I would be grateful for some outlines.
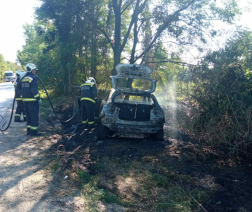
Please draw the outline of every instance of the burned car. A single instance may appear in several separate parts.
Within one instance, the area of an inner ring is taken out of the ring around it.
[[[120,64],[116,66],[117,75],[112,77],[113,90],[111,92],[101,113],[101,124],[102,122],[101,138],[105,138],[107,134],[115,133],[120,135],[141,134],[149,135],[157,140],[163,140],[164,113],[153,93],[155,92],[157,80],[150,79],[150,75],[153,71],[150,67],[141,65],[124,64]]]

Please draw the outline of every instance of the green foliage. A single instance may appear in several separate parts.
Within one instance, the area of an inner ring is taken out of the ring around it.
[[[20,63],[24,66],[28,63],[33,63],[37,65],[39,70],[38,70],[37,74],[42,80],[46,85],[48,89],[62,89],[62,76],[60,62],[58,54],[59,50],[59,47],[52,48],[52,45],[55,45],[57,37],[54,37],[54,41],[52,41],[53,34],[56,28],[50,23],[47,24],[39,22],[32,25],[25,25],[24,28],[25,29],[26,45],[24,46],[22,51],[18,51],[18,58]],[[46,40],[50,40],[50,43],[47,43]]]
[[[202,78],[195,83],[194,93],[196,94],[197,100],[200,104],[200,106],[204,112],[201,116],[204,116],[204,122],[208,121],[214,116],[224,115],[226,112],[231,115],[233,108],[239,108],[243,110],[248,109],[252,103],[252,79],[246,76],[246,73],[240,64],[231,64],[227,67],[225,66],[220,69],[206,69],[201,70],[201,77],[203,74],[204,79]]]
[[[39,21],[31,26],[25,25],[26,46],[18,54],[19,60],[23,66],[28,62],[32,62],[37,64],[40,70],[38,74],[46,83],[51,88],[60,90],[63,94],[71,94],[71,85],[77,85],[83,82],[87,76],[92,76],[97,78],[97,82],[110,85],[110,73],[114,74],[114,66],[121,62],[123,54],[130,63],[140,63],[149,64],[154,62],[158,63],[165,58],[167,59],[166,52],[162,46],[162,40],[168,36],[176,40],[175,49],[180,45],[194,45],[200,47],[200,44],[206,43],[209,36],[214,36],[218,33],[213,30],[213,19],[230,23],[234,20],[235,15],[239,14],[239,9],[236,3],[230,0],[218,5],[212,1],[206,0],[177,1],[173,0],[161,0],[157,1],[151,0],[125,0],[120,3],[116,0],[89,0],[85,1],[77,0],[68,1],[54,0],[42,0],[41,5],[36,12]],[[152,65],[156,72],[156,77],[161,81],[162,85],[171,79],[176,69],[182,71],[180,66],[166,65],[166,63]],[[173,55],[177,63],[180,59]]]
[[[3,56],[0,54],[0,80],[3,80],[4,79],[4,75],[6,70],[6,63]]]
[[[10,70],[14,72],[15,74],[15,71],[20,70],[22,70],[22,67],[14,63],[7,61],[5,61],[3,55],[0,54],[0,81],[4,81],[5,73],[5,71],[10,71]]]
[[[198,118],[197,129],[201,131],[200,136],[205,136],[204,140],[215,145],[226,145],[230,154],[240,155],[247,156],[247,152],[251,147],[251,128],[252,122],[250,114],[251,114],[252,96],[252,82],[250,66],[251,56],[247,49],[248,43],[251,43],[251,33],[245,31],[238,36],[228,42],[225,48],[213,53],[209,53],[205,60],[200,68],[196,68],[192,71],[193,85],[191,97],[197,102],[199,108],[200,114]],[[208,63],[213,64],[213,67],[209,67]]]
[[[224,48],[217,51],[212,52],[208,53],[206,57],[204,62],[207,63],[212,63],[216,66],[221,67],[225,64],[228,65],[231,63],[238,62],[244,65],[245,68],[251,68],[252,60],[251,54],[252,46],[251,47],[252,41],[252,33],[249,31],[237,31],[235,35],[227,41],[227,42]]]

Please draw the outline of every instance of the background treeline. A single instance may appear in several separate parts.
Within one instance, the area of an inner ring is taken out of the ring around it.
[[[5,61],[3,55],[0,54],[0,82],[4,82],[5,81],[4,79],[5,75],[5,71],[13,71],[15,74],[15,71],[20,70],[22,70],[22,67],[21,66],[11,62],[7,61]]]
[[[71,94],[71,86],[81,84],[87,77],[92,76],[96,78],[100,90],[109,90],[111,86],[110,75],[116,74],[114,68],[119,62],[145,64],[152,67],[154,71],[152,77],[159,80],[158,87],[156,93],[161,103],[167,105],[171,104],[171,116],[168,120],[173,120],[177,128],[201,140],[223,146],[231,153],[243,152],[243,155],[249,154],[249,146],[252,140],[251,131],[251,61],[249,43],[251,43],[251,32],[238,28],[223,48],[216,51],[211,51],[212,39],[217,36],[223,36],[224,30],[216,30],[219,23],[232,24],[236,16],[240,14],[240,10],[234,0],[218,1],[208,0],[60,0],[41,0],[41,5],[36,11],[37,21],[32,25],[23,26],[25,30],[26,44],[18,54],[18,60],[23,66],[29,62],[35,63],[39,68],[38,74],[49,89],[61,94],[67,95]],[[193,49],[202,52],[207,52],[197,65],[188,64],[185,59],[186,51]],[[186,104],[188,108],[182,113],[172,108],[182,108],[178,105]]]
[[[179,57],[186,47],[193,47],[201,50],[207,46],[207,41],[219,33],[214,29],[217,21],[232,23],[236,15],[240,13],[239,8],[233,0],[228,0],[218,6],[214,0],[192,0],[188,1],[180,0],[52,0],[41,0],[41,6],[36,10],[37,22],[32,25],[25,25],[26,44],[18,54],[19,61],[23,65],[30,62],[36,63],[41,71],[41,76],[48,85],[67,94],[71,93],[71,85],[79,83],[90,75],[96,78],[99,84],[110,85],[109,75],[115,74],[114,67],[121,62],[129,63],[152,64],[157,78],[170,78],[170,72],[177,71],[177,67],[158,62],[170,60],[177,64],[181,61]],[[169,54],[166,53],[169,46]]]

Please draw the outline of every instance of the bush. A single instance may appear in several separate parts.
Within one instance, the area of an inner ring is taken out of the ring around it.
[[[252,137],[251,132],[252,123],[251,122],[252,98],[252,76],[251,72],[246,72],[239,63],[235,63],[228,66],[218,67],[212,69],[204,68],[194,71],[195,78],[194,97],[198,103],[200,112],[200,114],[197,119],[197,125],[195,126],[199,137],[212,145],[222,145],[227,146],[230,154],[238,154],[242,153],[243,156],[249,156],[249,150],[251,146]]]

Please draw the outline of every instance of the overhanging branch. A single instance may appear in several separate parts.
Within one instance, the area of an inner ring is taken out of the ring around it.
[[[156,34],[150,44],[142,54],[139,55],[141,56],[136,57],[134,62],[135,62],[146,54],[153,46],[156,41],[160,36],[163,31],[174,21],[177,19],[181,12],[187,9],[188,8],[198,0],[193,0],[185,6],[181,8],[171,15],[169,15],[167,19],[163,24],[158,27]]]
[[[122,52],[128,40],[128,38],[130,34],[133,24],[137,21],[138,21],[138,16],[143,10],[148,0],[145,0],[140,6],[140,1],[142,0],[137,0],[137,2],[132,16],[130,24],[128,28],[128,30],[124,38],[123,43],[120,49],[120,52]]]
[[[190,66],[193,67],[191,66],[195,67],[199,67],[202,65],[197,65],[184,62],[180,61],[168,60],[170,59],[166,60],[156,61],[147,62],[150,63],[158,64],[161,63],[170,63],[182,65]]]
[[[131,0],[131,2],[130,0],[128,4],[125,3],[122,7],[121,14],[122,14],[132,5],[135,0]]]
[[[114,50],[114,46],[111,39],[110,38],[104,29],[101,28],[94,19],[89,16],[90,15],[85,14],[85,15],[88,19],[93,25],[94,27],[102,33],[103,33],[106,38],[108,41],[112,49]]]

